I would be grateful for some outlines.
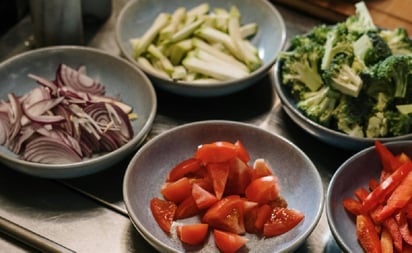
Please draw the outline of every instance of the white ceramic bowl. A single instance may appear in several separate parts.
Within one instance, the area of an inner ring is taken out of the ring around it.
[[[0,161],[12,169],[34,176],[49,178],[63,178],[76,177],[95,173],[107,168],[123,159],[127,155],[136,150],[143,141],[151,128],[155,116],[157,105],[157,98],[153,87],[150,81],[143,72],[134,65],[123,59],[92,48],[76,46],[55,46],[29,51],[10,58],[0,64],[0,99],[8,100],[7,94],[13,92],[17,95],[22,95],[37,86],[36,82],[27,76],[31,73],[53,80],[59,63],[63,63],[75,67],[83,65],[87,66],[87,73],[90,77],[100,80],[105,86],[107,96],[119,97],[124,102],[132,106],[134,111],[138,116],[137,120],[132,121],[134,136],[128,143],[111,152],[97,155],[77,163],[65,164],[42,164],[20,160],[17,155],[3,146],[0,146]]]
[[[235,92],[254,84],[266,74],[273,65],[279,53],[283,47],[286,37],[286,31],[284,22],[282,17],[276,8],[268,0],[230,0],[226,1],[212,0],[205,1],[201,0],[183,1],[185,0],[172,0],[168,1],[162,0],[132,0],[126,4],[119,15],[116,26],[116,40],[124,56],[143,70],[153,82],[155,86],[168,91],[182,95],[204,97],[224,95]],[[205,84],[201,85],[188,82],[175,82],[170,79],[164,78],[138,64],[133,57],[133,49],[129,39],[140,37],[150,26],[159,13],[164,12],[170,13],[179,7],[183,6],[188,9],[205,2],[209,3],[211,8],[220,7],[227,9],[234,5],[238,8],[242,16],[243,23],[256,22],[258,25],[258,32],[251,40],[252,44],[256,47],[263,62],[262,66],[245,78],[228,81],[224,81],[214,84]]]
[[[249,153],[252,161],[258,158],[266,159],[279,179],[281,194],[286,200],[290,208],[294,208],[302,212],[305,216],[303,222],[287,233],[271,238],[263,239],[251,234],[247,234],[248,239],[247,248],[252,252],[292,252],[298,248],[312,232],[319,220],[323,208],[324,194],[320,176],[315,166],[305,154],[296,146],[282,137],[252,125],[230,121],[203,121],[186,124],[172,129],[157,136],[149,141],[138,151],[129,164],[124,178],[123,189],[124,200],[131,220],[138,231],[151,245],[161,252],[183,252],[187,250],[175,236],[169,236],[162,231],[152,216],[149,206],[150,200],[155,197],[161,197],[160,189],[168,173],[173,166],[184,159],[191,157],[199,144],[208,143],[216,141],[228,141],[233,143],[237,140],[241,141]],[[212,236],[209,236],[207,242],[200,248],[194,249],[190,252],[218,252]],[[190,218],[180,222],[194,222]]]

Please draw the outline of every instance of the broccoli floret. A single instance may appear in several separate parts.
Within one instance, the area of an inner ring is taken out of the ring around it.
[[[395,28],[397,29],[387,30],[382,30],[380,31],[380,35],[387,44],[391,50],[392,54],[397,55],[412,54],[412,42],[409,37],[407,30],[404,28]]]
[[[379,34],[377,31],[368,31],[363,34],[360,38],[353,43],[353,46],[355,55],[359,57],[366,64],[364,65],[370,66],[388,57],[392,54],[391,50],[383,38]]]
[[[354,33],[362,34],[370,30],[376,30],[377,28],[375,24],[365,3],[365,2],[362,1],[355,4],[355,15],[350,16],[346,19],[345,23],[349,32]]]
[[[309,118],[323,125],[328,127],[330,125],[330,121],[338,101],[341,94],[327,86],[323,86],[322,88],[317,91],[303,93],[301,98],[299,102],[297,103],[297,107]]]
[[[299,47],[294,50],[285,52],[279,54],[279,59],[283,61],[282,68],[282,79],[283,83],[292,86],[296,86],[303,85],[311,91],[316,91],[323,85],[323,81],[320,75],[319,70],[319,57],[322,53],[320,46],[316,46],[315,44],[310,44]]]
[[[339,103],[334,112],[334,117],[336,120],[336,126],[337,130],[344,132],[350,136],[359,137],[364,137],[363,126],[363,122],[361,110],[360,111],[356,102],[353,98],[343,95],[340,100]]]
[[[346,27],[343,23],[338,23],[328,32],[326,40],[324,44],[324,53],[321,62],[321,70],[328,68],[333,58],[338,54],[349,54],[349,55],[353,54],[353,48],[350,40],[347,39],[347,35],[348,33]]]
[[[385,137],[388,133],[388,119],[385,117],[384,112],[375,112],[369,119],[367,125],[366,133],[366,137],[371,138]]]
[[[404,98],[406,94],[408,83],[412,73],[412,55],[393,55],[388,57],[382,61],[376,64],[370,69],[370,73],[372,77],[372,79],[379,80],[379,82],[388,83],[394,87],[394,91],[393,96],[399,98]]]
[[[401,113],[398,109],[393,111],[387,111],[383,114],[387,119],[388,131],[388,135],[391,136],[397,136],[407,134],[411,132],[412,128],[412,118],[411,114],[405,114]]]
[[[353,60],[353,56],[344,54],[340,54],[335,57],[330,64],[329,68],[325,69],[322,76],[326,85],[329,85],[335,89],[338,90],[344,94],[354,97],[358,96],[362,88],[363,82],[359,74],[352,66]]]

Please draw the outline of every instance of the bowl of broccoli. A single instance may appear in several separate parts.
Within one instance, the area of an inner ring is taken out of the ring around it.
[[[313,28],[309,33],[295,36],[289,41],[289,45],[286,50],[281,52],[275,65],[275,88],[281,100],[285,111],[295,123],[311,134],[330,144],[344,148],[357,150],[373,145],[374,140],[378,139],[383,142],[412,138],[412,43],[407,32],[404,28],[384,29],[375,25],[364,2],[355,3],[356,13],[345,20],[334,25],[321,24]]]

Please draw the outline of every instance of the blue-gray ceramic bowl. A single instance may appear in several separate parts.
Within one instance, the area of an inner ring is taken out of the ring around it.
[[[194,0],[190,1],[180,0],[132,0],[125,5],[119,15],[116,26],[116,39],[122,53],[125,57],[139,66],[150,78],[155,86],[171,92],[187,96],[207,97],[223,95],[235,92],[245,88],[255,83],[264,76],[273,65],[286,40],[286,28],[282,17],[276,8],[268,0],[230,0],[226,1],[212,0]],[[220,7],[227,9],[234,5],[240,10],[243,23],[256,22],[258,25],[258,32],[251,40],[252,44],[258,49],[259,54],[263,61],[263,65],[258,69],[245,78],[221,82],[214,84],[203,84],[201,85],[188,82],[174,82],[148,70],[136,62],[133,56],[133,49],[130,43],[130,39],[140,37],[148,28],[159,13],[164,12],[170,13],[182,6],[188,9],[205,2],[209,3],[211,8]]]
[[[77,46],[55,46],[29,51],[18,55],[6,60],[0,64],[0,99],[8,100],[7,94],[13,92],[17,95],[22,95],[37,86],[36,82],[29,78],[27,74],[32,73],[53,80],[58,66],[61,62],[73,67],[85,65],[87,69],[87,74],[91,77],[99,80],[106,86],[106,95],[114,97],[118,97],[124,102],[132,106],[134,111],[138,116],[137,120],[132,121],[134,136],[127,144],[111,152],[97,155],[77,163],[65,164],[41,164],[20,160],[17,155],[10,151],[5,146],[0,146],[0,161],[11,168],[30,175],[47,178],[69,178],[92,174],[107,168],[124,158],[129,154],[136,150],[146,137],[151,128],[156,113],[157,101],[155,91],[150,81],[143,72],[134,65],[125,60],[101,51],[101,50]]]
[[[327,189],[325,206],[327,219],[333,235],[340,247],[346,252],[363,252],[361,247],[356,238],[356,226],[354,216],[347,212],[344,208],[342,204],[343,199],[347,197],[354,197],[355,190],[360,187],[368,187],[368,183],[371,178],[379,179],[381,168],[381,163],[377,154],[374,146],[362,150],[352,156],[339,167],[334,174]],[[385,144],[393,154],[404,153],[411,157],[412,155],[412,141],[405,140],[403,141],[389,142]]]
[[[280,60],[275,63],[274,69],[274,83],[276,92],[282,102],[282,107],[289,117],[301,128],[313,136],[331,145],[350,150],[358,151],[373,145],[375,140],[380,140],[382,143],[403,140],[412,139],[412,134],[408,134],[396,137],[374,138],[365,138],[350,136],[342,132],[325,127],[310,119],[303,114],[296,106],[296,101],[288,90],[286,86],[282,84],[281,73],[281,69],[282,61]]]
[[[199,144],[208,143],[216,141],[225,141],[234,142],[239,139],[248,151],[251,157],[252,161],[258,158],[263,158],[267,160],[278,177],[282,195],[288,203],[288,207],[300,210],[305,216],[303,222],[290,231],[282,235],[267,239],[263,239],[251,234],[246,235],[249,239],[247,246],[248,252],[292,252],[298,248],[312,232],[319,220],[323,208],[324,192],[320,176],[316,168],[309,158],[297,147],[289,141],[280,136],[249,124],[229,121],[202,121],[187,124],[172,129],[152,139],[141,148],[132,159],[128,167],[124,178],[123,193],[125,202],[131,221],[142,236],[160,252],[183,252],[188,249],[184,248],[174,232],[170,237],[162,231],[152,216],[149,206],[150,200],[154,197],[160,197],[160,187],[165,182],[166,176],[173,166],[184,159],[191,157]],[[194,249],[194,252],[218,252],[212,237],[211,235],[203,247]],[[179,221],[184,223],[194,222],[193,218]]]

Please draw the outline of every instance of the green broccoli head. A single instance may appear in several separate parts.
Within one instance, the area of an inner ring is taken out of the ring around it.
[[[353,59],[353,55],[339,54],[332,61],[328,68],[324,70],[322,74],[325,84],[330,86],[344,94],[354,97],[358,96],[362,88],[363,82],[361,78],[359,73],[356,69],[352,67]]]
[[[322,88],[317,91],[303,93],[301,99],[297,104],[297,108],[301,110],[307,117],[316,122],[327,127],[329,127],[332,116],[338,101],[341,94],[327,86],[323,86]]]
[[[411,132],[412,130],[412,116],[409,114],[403,114],[396,110],[392,110],[394,111],[387,111],[383,114],[387,120],[388,124],[388,135],[391,136],[398,136],[407,134]]]
[[[322,54],[321,47],[314,44],[307,45],[301,46],[294,50],[281,53],[278,58],[282,61],[281,76],[283,83],[292,87],[302,85],[311,91],[316,91],[323,85],[323,81],[319,73],[319,58]],[[302,88],[294,88],[292,89],[306,90]]]
[[[385,30],[381,30],[379,34],[387,44],[394,55],[399,55],[412,54],[412,42],[409,37],[407,30],[404,28],[395,28],[397,29]]]
[[[358,39],[353,43],[354,53],[366,64],[364,65],[370,66],[388,57],[392,54],[391,50],[383,38],[379,35],[378,31],[370,30],[365,33]]]
[[[388,119],[385,117],[384,112],[376,112],[369,117],[367,124],[366,133],[366,137],[371,138],[373,138],[386,137],[388,133]]]
[[[395,88],[393,96],[399,98],[404,98],[408,89],[408,84],[412,74],[412,55],[393,55],[388,57],[384,60],[375,65],[371,70],[372,76],[384,82],[391,84]]]
[[[368,9],[366,5],[363,1],[362,1],[355,4],[355,15],[350,16],[346,19],[345,24],[348,28],[349,32],[354,33],[362,34],[370,30],[376,30],[377,28],[373,21],[373,20]]]
[[[351,97],[343,95],[340,99],[338,104],[334,112],[334,117],[336,121],[336,129],[354,137],[364,137],[363,126],[363,120],[361,111],[359,109],[355,99]]]

